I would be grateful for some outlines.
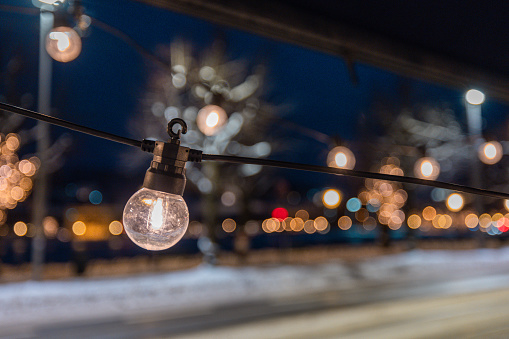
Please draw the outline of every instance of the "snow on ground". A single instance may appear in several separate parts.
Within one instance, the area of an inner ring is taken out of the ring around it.
[[[451,269],[470,270],[489,265],[509,265],[509,248],[460,251],[429,251],[417,250],[400,254],[383,256],[353,265],[337,261],[305,266],[294,265],[263,267],[222,267],[202,266],[184,271],[131,277],[102,279],[76,279],[64,281],[32,281],[0,285],[0,329],[26,325],[34,326],[65,322],[79,322],[95,319],[119,319],[156,316],[158,312],[173,313],[181,316],[223,305],[275,298],[286,298],[331,289],[348,289],[359,281],[383,281],[404,275],[419,276]]]

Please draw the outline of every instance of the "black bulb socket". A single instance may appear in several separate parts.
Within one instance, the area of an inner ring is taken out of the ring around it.
[[[143,184],[143,187],[168,193],[182,196],[186,184],[185,165],[189,158],[189,154],[192,150],[186,147],[180,146],[179,140],[173,139],[169,142],[156,142],[153,151],[154,156],[149,168],[146,173]]]

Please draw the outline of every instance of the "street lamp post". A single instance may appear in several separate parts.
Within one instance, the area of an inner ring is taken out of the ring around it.
[[[470,180],[470,185],[477,187],[481,187],[482,181],[481,164],[477,155],[477,151],[482,142],[482,114],[481,105],[484,101],[485,97],[483,93],[478,90],[472,89],[467,91],[465,96],[466,102],[466,107],[468,131],[470,141],[473,151],[470,159],[471,163]],[[480,213],[483,209],[483,201],[478,197],[474,197],[474,207],[477,213]],[[485,243],[485,238],[482,232],[478,232],[478,242],[480,247],[484,247]]]
[[[47,211],[47,206],[46,201],[48,189],[48,179],[45,160],[50,146],[49,129],[49,125],[39,121],[37,125],[37,151],[41,160],[41,164],[33,192],[34,196],[32,211],[32,222],[35,228],[35,234],[32,240],[32,278],[35,280],[41,280],[42,272],[46,242],[42,223]],[[51,115],[51,90],[52,68],[52,60],[46,51],[45,45],[46,37],[49,32],[53,27],[54,21],[54,13],[42,6],[40,14],[39,62],[38,101],[38,111],[47,115]]]

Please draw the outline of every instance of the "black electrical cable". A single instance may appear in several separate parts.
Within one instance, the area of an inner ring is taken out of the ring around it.
[[[252,158],[234,156],[222,155],[202,154],[202,160],[226,162],[244,164],[250,164],[274,167],[325,173],[355,177],[376,179],[383,180],[428,186],[479,195],[505,199],[509,199],[509,194],[454,184],[444,182],[401,176],[345,169],[337,168],[280,161],[266,159]]]
[[[70,122],[33,111],[8,104],[0,102],[0,109],[13,113],[38,120],[69,129],[98,137],[112,141],[140,148],[142,146],[142,142],[140,141],[128,138],[105,132]]]

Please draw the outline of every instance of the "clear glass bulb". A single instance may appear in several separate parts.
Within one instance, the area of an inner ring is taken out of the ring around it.
[[[81,51],[82,45],[80,36],[78,35],[76,31],[69,27],[61,26],[52,29],[49,33],[46,38],[46,49],[49,55],[55,60],[61,62],[68,62],[73,60],[77,58]]]
[[[189,221],[189,215],[187,206],[184,200],[181,196],[145,188],[141,188],[129,200],[124,209],[123,217],[124,229],[131,240],[140,247],[150,250],[164,250],[176,244],[183,236],[187,229]]]

